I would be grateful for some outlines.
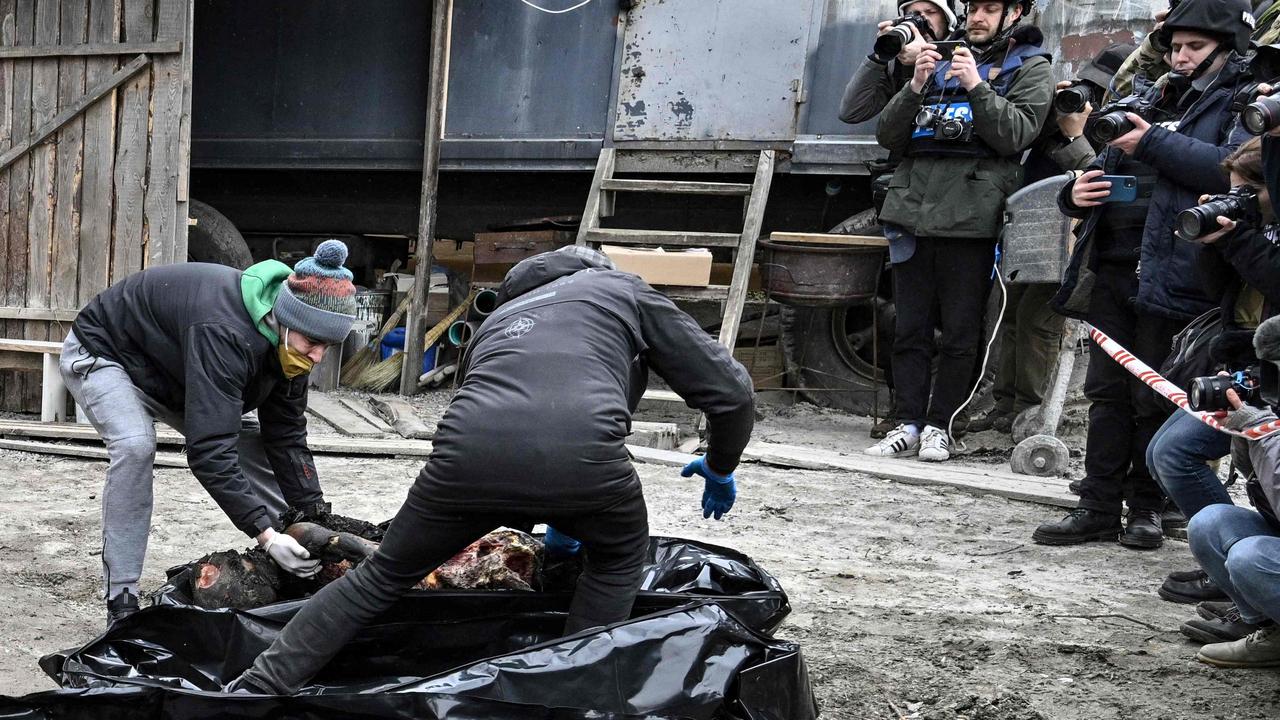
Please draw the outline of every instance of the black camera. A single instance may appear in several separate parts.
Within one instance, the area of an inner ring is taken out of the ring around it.
[[[1250,227],[1261,227],[1261,209],[1256,189],[1244,185],[1235,187],[1228,194],[1212,196],[1206,202],[1183,211],[1177,215],[1174,226],[1174,233],[1180,240],[1193,241],[1220,229],[1216,217],[1221,216]]]
[[[896,57],[902,50],[905,45],[911,42],[914,36],[910,27],[914,27],[924,39],[931,41],[937,39],[927,19],[921,13],[912,13],[892,20],[892,25],[887,31],[876,38],[873,47],[873,53],[877,59],[886,62]]]
[[[1255,136],[1261,136],[1280,126],[1280,97],[1274,96],[1263,96],[1246,106],[1240,113],[1241,122],[1246,131]]]
[[[1091,100],[1092,94],[1089,87],[1079,80],[1074,80],[1070,86],[1058,92],[1054,98],[1054,108],[1059,114],[1066,115],[1083,112]]]
[[[1227,390],[1235,390],[1240,399],[1247,404],[1262,407],[1262,372],[1260,366],[1255,365],[1229,375],[1221,375],[1193,378],[1187,399],[1191,410],[1210,412],[1231,410],[1232,406],[1226,396]]]
[[[915,119],[916,128],[934,131],[934,140],[962,143],[969,142],[973,139],[974,127],[972,121],[967,118],[957,117],[947,117],[935,107],[930,106],[920,109]]]
[[[1157,112],[1153,103],[1137,95],[1132,95],[1102,107],[1086,131],[1090,141],[1098,145],[1107,144],[1135,129],[1134,123],[1128,119],[1127,113],[1133,113],[1149,122],[1154,118]]]

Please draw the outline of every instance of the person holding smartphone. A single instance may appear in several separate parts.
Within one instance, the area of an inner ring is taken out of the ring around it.
[[[1109,141],[1089,169],[1064,186],[1059,203],[1065,215],[1081,219],[1076,232],[1078,238],[1063,283],[1053,301],[1055,310],[1066,316],[1085,319],[1150,366],[1159,367],[1169,352],[1173,336],[1193,319],[1214,307],[1199,283],[1196,246],[1173,238],[1173,223],[1178,212],[1196,205],[1202,193],[1225,193],[1230,187],[1220,164],[1247,137],[1231,110],[1233,96],[1250,79],[1246,55],[1252,28],[1249,0],[1185,0],[1167,17],[1159,32],[1166,33],[1173,70],[1137,97],[1149,117],[1126,111],[1124,117],[1133,128]],[[1079,506],[1061,520],[1041,524],[1033,534],[1035,542],[1063,545],[1114,539],[1131,548],[1153,548],[1161,545],[1163,495],[1146,464],[1146,448],[1173,408],[1092,343],[1084,393],[1091,402]],[[1120,183],[1132,176],[1137,193],[1131,202],[1109,202]],[[1127,521],[1122,523],[1122,509],[1128,503]]]

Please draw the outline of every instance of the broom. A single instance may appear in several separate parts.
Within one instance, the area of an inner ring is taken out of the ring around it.
[[[401,352],[393,355],[386,359],[371,365],[351,386],[358,389],[381,393],[391,387],[400,379],[405,353]],[[424,339],[424,348],[430,348],[448,328],[454,322],[470,308],[478,289],[473,288],[467,297],[443,319],[427,332]]]
[[[377,350],[383,338],[398,324],[400,319],[408,309],[412,296],[412,292],[407,292],[405,297],[393,313],[381,327],[378,334],[371,344],[360,349],[344,363],[340,375],[340,383],[344,386],[354,386],[360,379],[377,361]]]

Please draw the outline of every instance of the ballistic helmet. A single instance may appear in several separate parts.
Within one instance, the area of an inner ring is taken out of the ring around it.
[[[907,7],[917,2],[926,2],[935,6],[944,16],[946,20],[946,28],[943,35],[949,34],[954,31],[957,25],[957,17],[952,5],[951,0],[907,0],[904,2],[900,2],[898,6],[899,15],[905,15]]]
[[[1087,65],[1078,72],[1077,77],[1081,80],[1087,81],[1105,90],[1110,87],[1113,76],[1117,73],[1124,62],[1137,47],[1131,44],[1113,44],[1105,49]]]
[[[1252,6],[1249,0],[1182,0],[1167,16],[1159,32],[1161,36],[1160,40],[1164,47],[1170,47],[1173,33],[1178,30],[1193,31],[1220,38],[1224,45],[1242,55],[1248,52],[1252,33],[1257,23],[1252,13]]]
[[[1007,6],[1017,5],[1021,7],[1023,12],[1023,17],[1029,15],[1035,8],[1035,0],[1003,0],[1003,3]],[[973,2],[979,2],[983,0],[961,0],[966,7]]]

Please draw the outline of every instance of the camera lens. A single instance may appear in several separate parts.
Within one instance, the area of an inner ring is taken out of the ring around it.
[[[1125,111],[1116,111],[1099,118],[1090,129],[1090,139],[1100,144],[1108,143],[1135,129],[1135,125],[1128,119]]]
[[[898,24],[882,35],[876,38],[873,47],[873,51],[877,58],[883,61],[887,61],[897,56],[902,50],[905,45],[912,40],[912,32],[905,26]]]
[[[948,140],[954,140],[960,138],[964,133],[965,127],[962,121],[955,119],[949,119],[940,124],[938,131],[941,137]]]
[[[1059,114],[1075,114],[1083,111],[1089,101],[1089,93],[1084,87],[1074,86],[1061,91],[1055,96],[1054,105]]]
[[[1197,411],[1210,411],[1225,410],[1230,407],[1225,391],[1233,386],[1232,378],[1224,376],[1197,377],[1192,380],[1188,399],[1188,403],[1191,409]]]
[[[1201,207],[1194,207],[1181,212],[1176,216],[1175,225],[1175,233],[1181,239],[1189,241],[1197,239],[1207,234],[1206,229],[1210,221],[1216,223],[1215,216],[1207,216]]]
[[[915,125],[919,128],[932,128],[936,118],[936,112],[931,108],[922,108],[917,114],[915,118]]]
[[[1241,121],[1246,131],[1253,135],[1258,136],[1265,134],[1280,125],[1280,97],[1262,97],[1257,101],[1245,107],[1241,114]]]

